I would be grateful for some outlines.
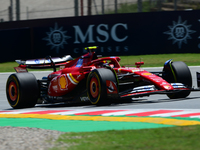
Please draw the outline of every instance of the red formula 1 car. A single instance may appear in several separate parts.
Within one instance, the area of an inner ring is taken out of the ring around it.
[[[34,107],[38,101],[43,101],[47,103],[74,102],[86,102],[90,101],[92,104],[99,105],[106,105],[126,99],[148,96],[154,94],[165,94],[170,98],[184,98],[188,96],[191,91],[197,91],[198,89],[192,88],[192,80],[190,71],[187,65],[183,62],[173,62],[171,59],[165,62],[163,70],[160,72],[149,72],[139,68],[144,62],[136,62],[136,68],[131,67],[127,68],[119,65],[120,57],[110,57],[100,58],[95,52],[96,46],[92,47],[85,48],[88,52],[84,55],[74,59],[69,55],[62,58],[52,58],[49,56],[44,59],[26,60],[27,61],[15,60],[20,64],[15,69],[17,73],[10,75],[7,81],[6,92],[8,101],[11,107],[16,108]],[[28,73],[26,68],[53,68],[54,71],[46,77],[39,80],[38,81],[32,73]],[[56,67],[60,67],[60,70],[56,71]]]

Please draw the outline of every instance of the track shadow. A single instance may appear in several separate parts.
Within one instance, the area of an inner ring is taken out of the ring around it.
[[[194,99],[199,99],[200,97],[188,97],[186,98],[172,99],[167,98],[165,99],[149,100],[147,98],[146,100],[142,100],[138,101],[137,99],[137,101],[133,100],[132,103],[138,104],[137,103],[139,104],[144,103],[144,104],[147,103],[145,104],[152,103],[159,103],[168,102],[183,101]]]
[[[89,102],[83,103],[62,103],[46,104],[38,104],[34,107],[37,108],[60,108],[64,107],[68,108],[73,107],[81,107],[81,106],[85,108],[93,108],[100,107],[98,108],[105,107],[110,107],[110,108],[118,106],[126,106],[131,104],[132,105],[148,104],[159,103],[169,103],[177,101],[185,101],[195,99],[200,99],[200,97],[186,97],[188,98],[172,99],[167,98],[161,99],[157,99],[151,100],[148,98],[142,98],[131,100],[125,100],[115,103],[110,104],[112,105],[107,105],[99,106],[93,105]],[[7,109],[3,109],[6,110],[15,110],[17,109],[9,108]],[[26,109],[28,108],[23,108]]]
[[[51,108],[66,107],[77,107],[91,105],[90,103],[69,103],[71,104],[67,103],[69,104],[63,103],[56,103],[52,104],[39,104],[34,107],[40,108],[44,107],[47,108]]]

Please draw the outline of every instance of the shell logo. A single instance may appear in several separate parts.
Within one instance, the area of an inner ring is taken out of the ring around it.
[[[67,81],[65,77],[66,76],[61,76],[59,81],[60,83],[61,90],[62,89],[66,89],[67,87]]]

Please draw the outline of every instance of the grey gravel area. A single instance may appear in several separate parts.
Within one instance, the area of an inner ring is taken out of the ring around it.
[[[48,130],[36,128],[20,127],[13,127],[7,126],[9,127],[0,127],[0,150],[46,150],[55,146],[64,147],[68,146],[63,143],[57,143],[55,142],[61,134],[63,134],[66,132],[62,132],[53,130]]]

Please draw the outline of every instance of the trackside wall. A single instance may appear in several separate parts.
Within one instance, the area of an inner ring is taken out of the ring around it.
[[[57,56],[62,56],[68,54],[72,55],[72,57],[76,57],[85,53],[83,47],[95,45],[99,46],[97,53],[104,56],[119,55],[129,55],[152,54],[179,53],[199,53],[200,49],[200,10],[193,11],[162,12],[138,13],[122,14],[100,15],[92,16],[74,17],[43,19],[20,21],[6,22],[0,23],[0,50],[1,48],[0,62],[13,61],[16,59],[27,59],[44,57],[48,55]]]

